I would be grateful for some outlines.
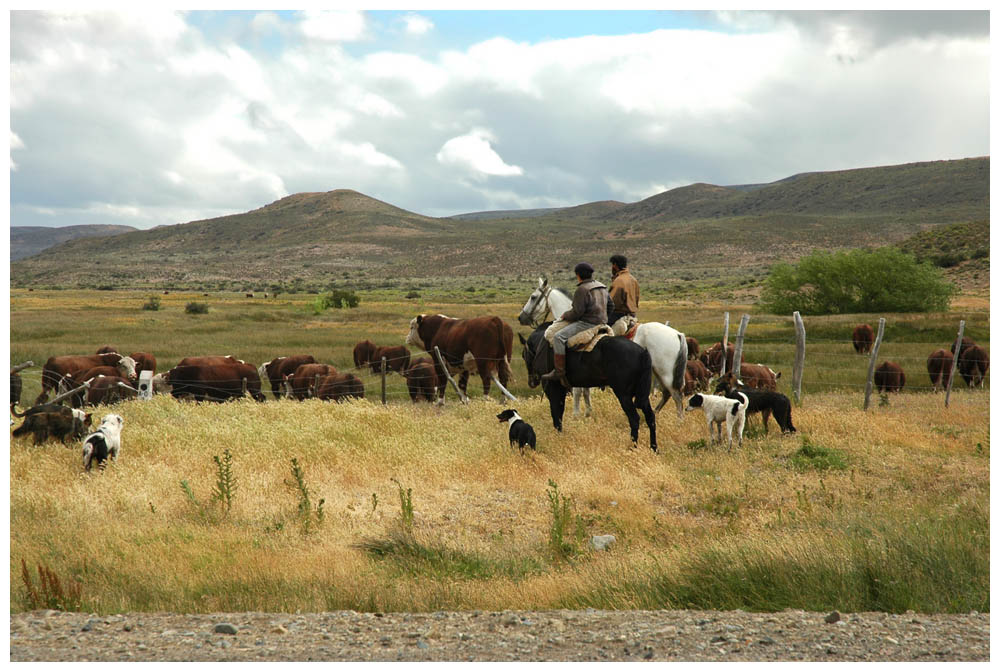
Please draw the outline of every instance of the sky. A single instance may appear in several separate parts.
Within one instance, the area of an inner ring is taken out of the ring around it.
[[[417,11],[115,11],[10,12],[10,225],[124,224],[143,229],[254,210],[293,193],[352,189],[410,211],[436,217],[478,211],[571,206],[605,200],[632,202],[697,181],[723,185],[771,182],[798,173],[989,155],[990,17],[987,11]]]

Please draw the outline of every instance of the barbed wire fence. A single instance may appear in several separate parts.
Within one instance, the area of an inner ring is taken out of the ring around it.
[[[854,391],[864,396],[864,408],[868,409],[873,388],[872,372],[881,346],[892,346],[891,360],[902,368],[906,377],[904,392],[931,392],[935,390],[927,370],[927,356],[938,347],[946,349],[961,341],[964,321],[959,324],[955,341],[937,346],[924,342],[886,341],[879,336],[867,355],[855,353],[853,339],[807,339],[807,327],[799,314],[792,315],[793,329],[788,337],[753,337],[749,325],[752,321],[749,315],[743,315],[735,338],[733,368],[742,363],[742,356],[749,355],[748,363],[759,363],[770,367],[791,366],[790,390],[797,403],[803,400],[802,385],[805,380],[809,392]],[[421,350],[411,352],[406,356],[382,358],[381,362],[356,366],[352,363],[343,367],[330,364],[339,374],[349,373],[357,377],[363,385],[365,398],[385,404],[413,402],[407,380],[399,370],[401,360],[408,359],[411,367],[422,359],[434,366],[438,362],[439,352]],[[247,394],[249,380],[239,379],[213,381],[175,380],[170,382],[176,385],[196,385],[207,393],[223,397],[239,397]],[[951,375],[941,376],[947,383],[942,403],[948,404],[951,389],[961,377],[958,355],[953,355]],[[23,379],[41,384],[42,372],[40,366],[19,371]],[[325,377],[312,379],[306,386],[305,398],[317,397],[317,383],[322,383]],[[450,374],[448,379],[434,381],[439,395],[442,386],[450,386],[458,394],[458,382]],[[481,384],[477,371],[470,371],[468,378],[467,392]],[[268,399],[274,399],[270,381],[262,378],[260,391]],[[729,312],[723,314],[723,342],[729,343]],[[911,350],[918,345],[927,345],[928,355],[914,355]],[[514,380],[518,378],[516,352],[510,363]],[[283,382],[279,388],[279,399],[289,397]],[[503,358],[476,358],[481,361],[495,362],[498,368]],[[989,388],[990,376],[988,369],[981,385]],[[884,331],[885,318],[880,318],[880,332]],[[727,364],[726,358],[722,358],[722,374]],[[497,381],[491,380],[491,395]],[[900,353],[900,345],[911,351]],[[460,394],[460,400],[467,401],[468,397]]]

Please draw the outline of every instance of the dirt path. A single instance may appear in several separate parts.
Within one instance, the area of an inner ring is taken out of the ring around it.
[[[10,661],[642,661],[989,661],[989,614],[940,615],[864,613],[840,615],[798,611],[767,613],[688,611],[638,611],[624,612],[588,610],[532,612],[441,612],[421,614],[337,612],[299,615],[255,613],[185,615],[164,613],[132,613],[105,617],[53,611],[38,611],[11,615]]]

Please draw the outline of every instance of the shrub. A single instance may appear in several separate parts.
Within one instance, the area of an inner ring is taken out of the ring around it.
[[[875,250],[855,250],[834,253],[816,252],[800,260],[797,265],[782,263],[774,266],[765,282],[760,301],[761,307],[777,315],[796,311],[809,315],[855,313],[946,311],[957,289],[944,280],[940,270],[928,263],[918,263],[914,257],[897,249],[888,247]]]
[[[204,314],[208,313],[208,305],[204,303],[196,302],[188,302],[185,307],[185,312],[189,314]]]
[[[149,296],[145,304],[142,306],[143,310],[156,311],[160,310],[161,304],[161,299],[157,296]]]
[[[360,299],[352,290],[345,290],[335,289],[321,294],[313,301],[312,305],[314,314],[318,314],[330,308],[356,308],[360,303]]]

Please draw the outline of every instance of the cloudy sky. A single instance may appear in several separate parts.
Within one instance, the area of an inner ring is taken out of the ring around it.
[[[631,202],[689,183],[733,184],[768,182],[797,173],[989,155],[989,16],[987,12],[372,11],[368,12],[14,12],[10,13],[10,220],[12,225],[125,224],[145,228],[253,210],[292,193],[349,188],[415,212],[436,217],[485,210],[566,206],[607,199]]]

